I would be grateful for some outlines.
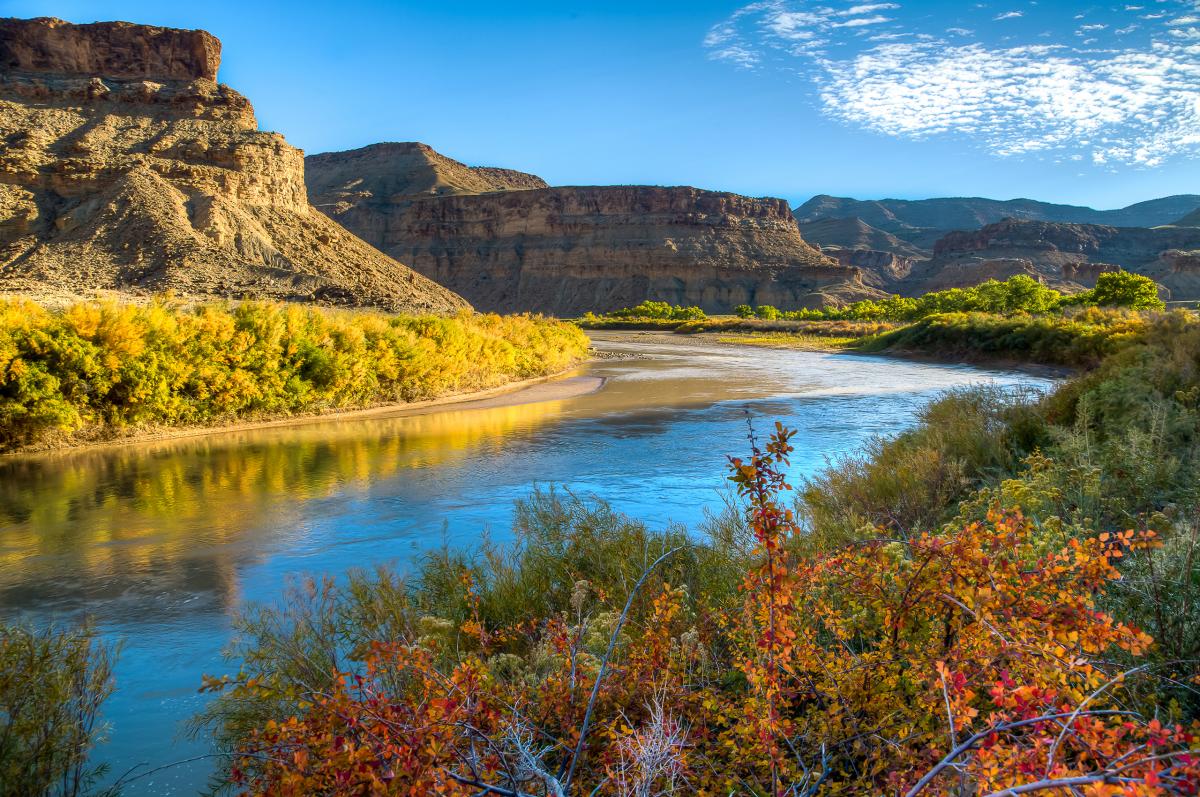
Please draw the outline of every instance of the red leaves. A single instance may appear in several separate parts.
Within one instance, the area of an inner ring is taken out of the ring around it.
[[[730,459],[731,478],[746,502],[758,549],[736,604],[695,616],[715,601],[666,585],[639,619],[626,625],[598,697],[574,792],[613,794],[652,758],[660,777],[687,778],[686,794],[802,793],[818,779],[830,793],[991,793],[1022,784],[1075,779],[1085,795],[1195,793],[1197,731],[1119,713],[1129,701],[1109,662],[1121,655],[1141,655],[1153,640],[1097,609],[1125,551],[1158,544],[1152,533],[1125,532],[1072,541],[1061,550],[1047,555],[1033,525],[1019,514],[992,512],[984,522],[896,539],[883,535],[818,556],[795,558],[788,543],[801,531],[791,510],[781,505],[792,432],[779,428],[749,462]],[[597,683],[600,661],[584,640],[608,613],[585,618],[580,606],[510,628],[490,627],[473,580],[463,577],[469,619],[457,627],[466,650],[436,643],[373,645],[363,673],[341,677],[331,694],[309,694],[297,715],[258,730],[230,775],[251,794],[473,794],[519,769],[536,791],[565,766],[580,737],[587,696]],[[612,612],[608,596],[596,594],[597,611]],[[467,773],[468,784],[448,773]]]

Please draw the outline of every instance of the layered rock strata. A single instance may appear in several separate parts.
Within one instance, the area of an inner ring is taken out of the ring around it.
[[[185,296],[260,297],[414,311],[446,311],[468,306],[461,298],[369,246],[308,205],[302,153],[277,134],[259,131],[251,104],[237,92],[215,82],[221,44],[208,33],[117,23],[75,25],[54,19],[6,20],[0,23],[0,290],[27,292],[46,298],[88,295],[100,289],[145,294],[170,290]]]
[[[567,316],[618,309],[647,299],[701,307],[710,312],[727,312],[739,304],[768,304],[789,308],[842,302],[878,294],[863,283],[857,268],[840,265],[804,241],[786,202],[682,187],[613,186],[601,187],[547,187],[529,174],[466,167],[419,144],[386,144],[354,151],[310,156],[306,163],[312,202],[361,238],[464,296],[482,310],[535,311]]]
[[[976,284],[986,278],[1015,273],[1027,273],[1068,290],[1094,286],[1098,273],[1118,267],[1153,278],[1167,289],[1171,298],[1178,300],[1200,299],[1200,275],[1195,266],[1200,245],[1200,229],[1185,227],[1137,228],[1008,220],[973,231],[951,233],[936,243],[932,259],[914,269],[904,289],[910,296],[929,290]]]

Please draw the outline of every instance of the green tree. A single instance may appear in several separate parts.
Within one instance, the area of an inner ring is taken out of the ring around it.
[[[751,318],[755,315],[754,310],[749,304],[740,304],[733,308],[733,312],[737,317],[745,319]]]
[[[1122,270],[1114,272],[1108,272],[1100,274],[1095,288],[1086,293],[1090,294],[1091,303],[1101,306],[1127,307],[1134,309],[1162,309],[1166,306],[1158,296],[1158,286],[1150,279],[1144,276]]]

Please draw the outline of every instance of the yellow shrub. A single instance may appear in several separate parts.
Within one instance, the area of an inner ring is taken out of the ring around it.
[[[23,299],[0,299],[0,451],[86,430],[90,437],[110,437],[138,427],[194,425],[439,397],[448,393],[477,390],[560,371],[585,357],[588,339],[575,326],[539,317],[460,314],[452,317],[402,316],[267,303],[208,304],[185,309],[165,302],[135,305],[104,301],[78,303],[55,313]]]

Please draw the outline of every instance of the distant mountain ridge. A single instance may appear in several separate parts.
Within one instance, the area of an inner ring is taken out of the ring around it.
[[[896,199],[868,200],[817,195],[793,211],[801,225],[828,219],[858,218],[869,225],[927,249],[945,233],[956,230],[973,230],[1008,219],[1129,227],[1152,227],[1172,224],[1200,208],[1200,195],[1178,195],[1149,200],[1115,210],[1098,210],[1088,207],[1056,204],[1027,199],[999,200],[976,197],[900,200]]]
[[[1020,199],[1003,201],[975,197],[916,200],[860,200],[819,195],[793,210],[803,235],[843,264],[860,268],[865,284],[909,296],[1023,274],[1068,291],[1092,286],[1100,272],[1121,268],[1152,277],[1164,288],[1164,296],[1182,300],[1200,299],[1200,195],[1178,195],[1140,202],[1121,209],[1105,210]]]
[[[928,256],[928,252],[886,231],[870,225],[857,216],[849,218],[823,218],[818,220],[798,223],[805,240],[822,247],[837,247],[847,249],[864,249],[888,252],[901,256],[919,258]]]

